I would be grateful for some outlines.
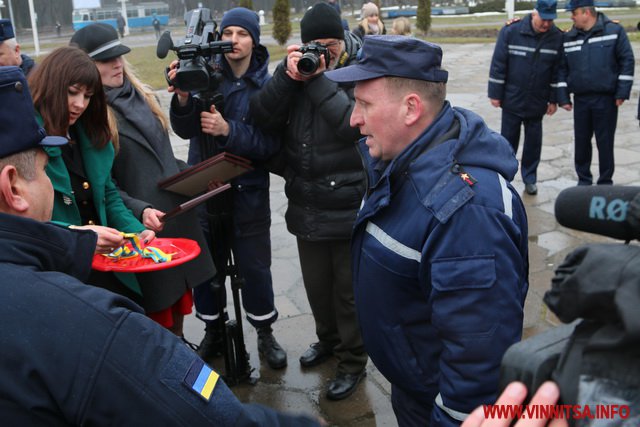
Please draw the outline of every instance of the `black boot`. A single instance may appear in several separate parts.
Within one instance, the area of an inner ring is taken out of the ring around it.
[[[222,356],[224,350],[222,338],[222,335],[216,327],[207,325],[205,335],[201,342],[197,351],[198,355],[207,363],[211,364],[213,360],[221,356]]]
[[[282,347],[278,343],[272,333],[272,328],[268,325],[267,327],[257,328],[258,337],[257,341],[259,354],[263,357],[265,357],[270,368],[275,369],[280,369],[287,366],[287,358],[286,353]]]

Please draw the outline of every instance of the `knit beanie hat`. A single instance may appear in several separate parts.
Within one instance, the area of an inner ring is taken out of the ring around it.
[[[256,46],[260,44],[260,34],[259,17],[254,11],[241,7],[236,7],[224,13],[220,26],[222,32],[227,26],[238,26],[247,30],[250,34],[253,40],[253,42]]]
[[[362,18],[366,18],[370,16],[377,15],[379,14],[378,9],[378,8],[375,3],[371,2],[367,2],[369,3],[365,3],[362,7]]]
[[[301,42],[306,43],[318,39],[333,38],[342,40],[344,37],[344,31],[340,16],[335,8],[323,2],[315,4],[312,8],[307,11],[300,22],[301,36]]]

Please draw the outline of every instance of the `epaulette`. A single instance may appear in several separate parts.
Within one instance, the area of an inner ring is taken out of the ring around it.
[[[620,20],[613,20],[612,18],[611,22],[616,24],[620,25]]]
[[[508,26],[512,24],[520,21],[522,19],[518,17],[515,17],[511,19],[507,21],[506,21],[505,25]]]

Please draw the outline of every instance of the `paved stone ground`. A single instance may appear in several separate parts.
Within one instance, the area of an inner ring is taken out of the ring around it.
[[[283,190],[283,180],[273,175],[271,188],[273,265],[274,287],[280,319],[274,326],[276,337],[288,352],[290,366],[280,371],[271,371],[257,356],[255,331],[244,321],[246,341],[252,364],[260,378],[257,386],[241,385],[233,388],[242,401],[263,403],[282,410],[315,414],[323,417],[333,426],[396,426],[389,398],[390,386],[370,362],[366,379],[353,396],[341,402],[329,402],[324,397],[324,388],[334,373],[335,361],[307,370],[302,370],[297,359],[311,342],[315,341],[314,324],[302,282],[295,240],[287,231],[283,216],[287,205]],[[544,144],[538,182],[539,192],[537,196],[526,196],[520,176],[515,179],[514,185],[523,196],[529,219],[530,263],[530,288],[525,307],[525,337],[559,324],[543,304],[541,298],[549,286],[554,269],[574,247],[584,243],[610,240],[605,238],[567,229],[557,224],[553,214],[555,197],[563,189],[575,185],[576,178],[573,166],[573,125],[572,114],[560,109],[555,115],[544,119]],[[484,117],[490,127],[500,131],[500,111],[491,107],[486,95],[487,77],[494,44],[444,45],[444,67],[449,70],[448,98],[454,105],[474,110]],[[636,117],[638,98],[638,89],[636,84],[629,101],[622,106],[619,114],[615,153],[617,168],[614,178],[616,184],[631,185],[640,183],[640,148],[636,143],[638,136],[638,122]],[[198,343],[203,335],[203,325],[191,315],[186,321],[186,336]],[[177,138],[173,138],[174,147],[179,157],[186,157],[187,143]],[[640,45],[635,44],[636,58],[640,58]],[[591,167],[597,177],[597,158]],[[221,358],[215,366],[221,370],[224,364]],[[168,98],[161,92],[163,98],[168,106]]]

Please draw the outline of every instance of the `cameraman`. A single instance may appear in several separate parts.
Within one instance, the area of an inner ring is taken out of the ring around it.
[[[299,45],[287,46],[288,55],[275,71],[273,77],[251,101],[252,112],[257,123],[266,128],[283,132],[283,150],[280,154],[281,169],[276,172],[285,178],[288,201],[286,220],[289,232],[296,235],[304,284],[316,324],[316,332],[319,342],[313,344],[299,359],[303,368],[317,365],[335,354],[338,360],[337,374],[328,387],[327,398],[334,400],[346,398],[353,392],[364,375],[367,358],[358,326],[355,310],[352,283],[350,248],[351,231],[365,188],[363,167],[354,142],[360,137],[358,130],[350,127],[349,117],[354,107],[353,84],[340,85],[326,78],[324,72],[328,69],[339,68],[355,62],[360,43],[356,37],[343,30],[340,17],[334,8],[325,3],[318,3],[306,12],[300,23],[301,37],[307,57],[315,51],[319,62],[317,70],[304,75],[298,67],[303,55]],[[309,67],[300,67],[308,73]]]
[[[272,369],[284,368],[287,363],[286,353],[274,338],[271,326],[277,319],[278,313],[274,305],[274,297],[270,267],[271,263],[269,187],[269,174],[259,163],[274,154],[279,148],[278,140],[264,134],[254,125],[249,113],[249,96],[261,88],[270,77],[267,69],[269,56],[265,47],[260,44],[260,28],[257,13],[245,8],[233,8],[225,14],[221,22],[222,40],[233,42],[233,51],[225,54],[212,66],[220,68],[223,78],[218,90],[224,97],[224,117],[213,105],[207,112],[200,100],[188,93],[173,87],[168,88],[175,93],[171,101],[170,116],[173,129],[182,138],[192,138],[188,158],[189,164],[196,164],[206,159],[205,153],[201,152],[204,134],[213,136],[215,147],[207,147],[207,152],[214,155],[224,151],[250,159],[256,169],[233,180],[232,198],[233,230],[231,245],[240,274],[246,281],[242,289],[242,301],[249,322],[258,330],[258,350]],[[210,286],[201,286],[194,289],[194,297],[197,314],[206,324],[206,333],[200,347],[199,353],[207,362],[222,353],[222,339],[217,327],[219,314],[215,296]],[[170,67],[169,77],[173,80],[176,76],[178,61],[174,61]]]

